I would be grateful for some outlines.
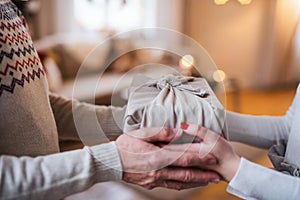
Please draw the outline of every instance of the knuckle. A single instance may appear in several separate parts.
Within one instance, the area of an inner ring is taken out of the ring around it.
[[[156,181],[154,177],[149,177],[147,181],[147,184],[151,184],[150,185],[155,183]]]
[[[157,171],[153,171],[149,172],[149,181],[153,183],[157,180],[159,180],[159,172]]]
[[[163,135],[165,138],[165,139],[169,141],[173,139],[175,135],[171,129],[166,127],[164,127],[162,131],[163,131]]]
[[[182,159],[182,165],[185,167],[190,166],[192,163],[193,158],[191,154],[187,153],[184,153]]]
[[[156,181],[160,180],[161,176],[161,172],[159,171],[154,171],[153,173],[153,177],[155,181]]]
[[[186,170],[188,171],[185,171],[184,178],[183,177],[183,182],[188,182],[192,181],[193,177],[193,175],[191,171],[190,170]]]
[[[183,167],[187,167],[188,165],[188,159],[185,157],[184,157],[181,159],[181,163]]]
[[[138,184],[139,185],[145,188],[149,189],[155,185],[156,181],[154,176],[151,174],[153,172],[151,172],[147,173],[147,176],[142,179]]]
[[[154,154],[153,154],[149,156],[148,165],[149,169],[152,170],[156,170],[158,167],[159,161],[159,157]]]
[[[162,136],[166,138],[168,138],[170,134],[167,128],[165,127],[163,127],[161,131]]]

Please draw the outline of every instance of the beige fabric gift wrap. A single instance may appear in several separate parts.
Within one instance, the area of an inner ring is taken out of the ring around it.
[[[129,90],[127,109],[125,115],[124,132],[128,132],[134,130],[144,127],[161,127],[180,128],[181,123],[188,123],[201,125],[214,131],[224,136],[226,135],[225,118],[225,111],[205,79],[201,78],[187,77],[176,75],[167,75],[157,79],[153,79],[140,75],[135,77]]]

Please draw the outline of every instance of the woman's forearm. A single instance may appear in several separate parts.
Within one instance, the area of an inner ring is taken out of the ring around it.
[[[228,140],[233,141],[241,142],[249,145],[258,147],[263,148],[268,148],[279,140],[287,140],[290,130],[290,124],[289,115],[283,116],[256,116],[252,115],[240,114],[228,111],[226,117],[226,121],[228,129]]]

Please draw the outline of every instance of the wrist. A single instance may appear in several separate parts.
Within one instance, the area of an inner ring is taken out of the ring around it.
[[[233,159],[232,159],[228,162],[229,164],[230,165],[226,168],[228,169],[226,175],[225,174],[224,179],[228,182],[230,182],[233,178],[237,172],[240,164],[241,158],[239,156],[235,155]]]

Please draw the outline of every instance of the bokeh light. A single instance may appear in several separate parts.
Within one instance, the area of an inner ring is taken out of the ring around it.
[[[215,72],[214,70],[213,77],[214,81],[219,82],[223,82],[225,80],[226,76],[225,72],[221,70],[216,70]]]
[[[180,60],[180,62],[179,63],[182,68],[187,69],[191,69],[193,67],[194,63],[194,57],[191,55],[184,55]]]

